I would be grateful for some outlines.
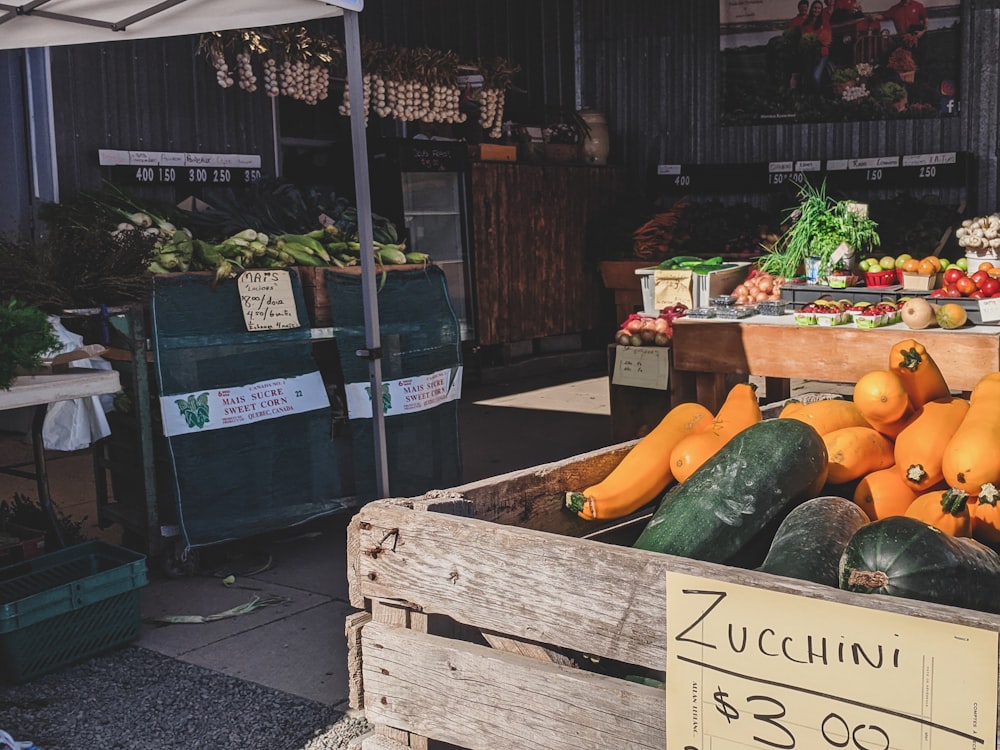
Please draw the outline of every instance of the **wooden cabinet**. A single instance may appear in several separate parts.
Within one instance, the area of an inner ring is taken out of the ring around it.
[[[480,345],[510,344],[548,336],[589,332],[599,325],[603,289],[595,260],[586,253],[588,224],[606,214],[621,184],[621,173],[614,168],[577,165],[537,165],[477,162],[472,165],[470,186],[473,272],[477,338]]]

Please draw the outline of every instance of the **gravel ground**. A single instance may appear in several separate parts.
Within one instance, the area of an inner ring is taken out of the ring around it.
[[[335,708],[185,663],[136,646],[127,646],[18,686],[0,683],[0,727],[18,741],[32,740],[40,750],[261,750],[334,750],[347,747],[349,741],[371,729],[363,717],[343,713]]]

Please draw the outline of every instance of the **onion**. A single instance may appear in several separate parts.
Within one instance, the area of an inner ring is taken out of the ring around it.
[[[633,334],[630,338],[630,345],[638,347],[643,345],[643,341],[638,334]]]
[[[627,346],[631,344],[631,336],[629,332],[625,330],[620,330],[616,333],[615,337],[616,343],[623,346]]]
[[[669,331],[670,325],[669,321],[664,318],[660,317],[655,320],[654,325],[654,330],[658,333],[664,333]]]
[[[772,292],[773,286],[773,280],[769,277],[761,277],[758,281],[757,287],[761,292],[768,293]]]
[[[652,343],[654,340],[657,333],[653,328],[644,328],[640,331],[639,336],[643,343]]]
[[[665,332],[660,332],[655,335],[654,342],[655,346],[667,346],[670,340],[670,336]]]
[[[628,320],[623,327],[627,331],[634,334],[639,332],[643,325],[642,319],[637,317],[632,319]]]
[[[744,305],[749,304],[751,300],[748,294],[743,294],[745,295],[740,295],[736,297],[736,305]]]
[[[740,284],[735,287],[732,293],[732,295],[738,298],[741,297],[745,297],[749,294],[749,290],[747,284]]]
[[[764,292],[758,292],[754,297],[754,301],[759,302],[767,300],[769,298],[769,294]]]

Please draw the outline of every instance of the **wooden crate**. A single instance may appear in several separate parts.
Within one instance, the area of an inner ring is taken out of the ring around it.
[[[350,275],[361,275],[361,265],[342,268],[334,266],[295,266],[294,268],[298,271],[304,299],[307,307],[312,327],[328,327],[333,325],[328,292],[324,272],[330,270]],[[380,274],[384,270],[418,270],[423,268],[423,264],[407,264],[403,265],[376,265],[376,273]]]
[[[366,505],[352,520],[348,534],[348,571],[352,604],[367,611],[349,622],[354,707],[363,707],[375,729],[360,745],[367,750],[398,750],[405,747],[536,748],[551,750],[665,747],[665,693],[662,689],[578,668],[557,648],[622,662],[639,670],[666,669],[666,572],[679,572],[851,605],[1000,630],[999,616],[891,597],[866,596],[756,572],[632,549],[630,535],[608,531],[602,538],[592,536],[597,528],[562,510],[565,489],[583,487],[607,474],[632,443],[625,444],[416,498],[379,500]]]

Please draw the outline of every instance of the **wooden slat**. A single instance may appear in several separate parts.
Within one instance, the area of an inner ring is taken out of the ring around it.
[[[362,674],[361,628],[373,619],[369,612],[359,612],[348,615],[345,621],[345,633],[347,641],[347,663],[349,694],[348,701],[350,708],[361,711],[364,707],[364,694]]]
[[[476,278],[477,338],[481,345],[508,344],[548,336],[591,331],[600,321],[598,274],[587,258],[587,231],[595,218],[607,210],[619,188],[620,176],[616,169],[575,165],[541,165],[479,162],[471,166],[473,257]]]
[[[662,690],[567,667],[550,664],[517,655],[372,623],[364,628],[365,680],[370,697],[367,717],[378,724],[386,723],[472,750],[504,748],[536,748],[547,750],[577,750],[581,748],[664,748],[665,744],[665,695]]]
[[[962,330],[931,329],[915,331],[900,325],[871,330],[858,329],[850,326],[826,327],[795,325],[792,316],[786,316],[779,322],[735,322],[680,320],[674,328],[674,373],[681,378],[685,371],[705,373],[737,373],[782,378],[819,378],[832,382],[855,382],[866,372],[887,367],[886,354],[891,346],[902,339],[913,338],[921,342],[939,365],[950,387],[956,391],[971,390],[985,374],[1000,370],[1000,327],[978,326]]]
[[[419,512],[378,500],[365,506],[357,516],[365,529],[358,532],[361,550],[379,549],[375,555],[362,552],[357,562],[357,596],[400,600],[428,614],[444,614],[473,627],[660,670],[665,660],[665,573],[674,571],[859,606],[986,628],[1000,632],[1000,616],[898,598],[861,595],[751,571],[471,519]]]

